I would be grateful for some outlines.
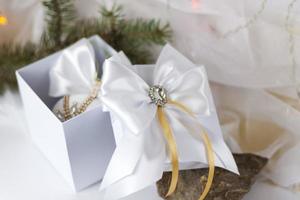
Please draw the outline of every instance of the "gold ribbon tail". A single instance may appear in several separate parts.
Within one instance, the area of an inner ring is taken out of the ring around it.
[[[179,172],[179,165],[177,149],[176,142],[172,133],[172,131],[167,118],[164,112],[163,107],[159,106],[158,105],[157,111],[158,119],[161,126],[163,130],[164,136],[167,142],[168,147],[172,163],[172,176],[171,181],[168,192],[166,195],[166,197],[171,195],[172,194],[173,194],[176,189],[178,180]]]
[[[209,169],[207,182],[205,187],[199,199],[200,200],[204,200],[205,198],[208,194],[212,185],[214,177],[215,169],[214,158],[214,154],[213,150],[212,145],[208,136],[207,133],[202,131],[202,138],[204,143],[207,150],[207,154]]]
[[[209,167],[208,178],[204,189],[200,197],[199,196],[199,200],[204,200],[208,194],[212,186],[213,180],[214,179],[215,167],[214,153],[212,145],[207,133],[203,127],[199,123],[199,127],[201,130],[201,136],[205,146],[206,150],[207,158]],[[195,118],[194,113],[188,108],[184,105],[178,102],[174,101],[169,101],[169,103],[174,105],[182,110],[192,117]]]

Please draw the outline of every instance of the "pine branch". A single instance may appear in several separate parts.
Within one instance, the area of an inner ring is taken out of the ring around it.
[[[126,19],[121,6],[114,5],[110,10],[105,7],[101,7],[100,12],[101,16],[97,19],[78,21],[71,31],[66,40],[66,45],[76,42],[79,39],[83,37],[89,37],[96,34],[100,35],[103,39],[118,51],[123,50],[133,63],[148,63],[152,61],[150,50],[151,45],[164,45],[171,37],[171,32],[169,24],[162,25],[160,21],[158,20],[130,19]]]
[[[44,35],[45,39],[46,40],[50,41],[49,44],[52,47],[62,47],[63,45],[63,38],[65,33],[68,32],[71,27],[73,27],[75,19],[75,10],[73,2],[73,0],[47,0],[43,2],[43,4],[47,10],[47,15],[46,19],[47,25],[47,30]]]
[[[15,46],[13,49],[11,44],[6,44],[1,47],[0,52],[0,83],[0,92],[2,88],[3,90],[4,84],[14,87],[16,86],[15,70],[24,65],[33,61],[35,56],[35,49],[34,45],[28,43],[25,47]]]
[[[106,8],[108,7],[102,6],[100,8],[100,13],[103,19],[104,19],[103,22],[105,22],[105,21],[112,25],[111,29],[115,28],[118,24],[118,22],[123,20],[125,16],[124,17],[123,11],[123,7],[120,5],[114,4],[111,9]]]
[[[162,45],[166,43],[171,37],[171,32],[169,24],[160,25],[162,23],[158,20],[132,19],[126,19],[121,11],[123,11],[121,6],[114,5],[111,10],[104,7],[101,8],[101,15],[103,16],[101,20],[101,26],[104,27],[99,34],[111,45],[117,50],[122,50],[126,53],[133,63],[148,63],[153,60],[151,56],[150,49],[151,45]]]
[[[121,6],[115,5],[110,9],[103,7],[100,10],[100,17],[95,19],[85,20],[77,20],[75,16],[75,11],[73,4],[73,0],[47,0],[43,3],[47,11],[47,27],[39,45],[28,44],[23,47],[19,46],[13,47],[9,44],[0,47],[0,92],[4,84],[12,86],[16,86],[15,72],[18,68],[31,63],[61,49],[75,42],[84,37],[89,37],[97,34],[102,37],[105,41],[118,51],[123,50],[133,63],[148,63],[153,61],[150,49],[151,45],[163,45],[171,36],[171,32],[169,24],[162,25],[160,20],[126,19]]]
[[[161,26],[161,24],[160,20],[157,20],[153,19],[149,21],[146,21],[142,19],[138,19],[130,21],[129,21],[124,31],[127,36],[128,37],[132,37],[132,39],[139,40],[142,42],[150,44],[154,43],[155,44],[162,45],[171,37],[171,33],[170,29],[169,24],[166,24]]]

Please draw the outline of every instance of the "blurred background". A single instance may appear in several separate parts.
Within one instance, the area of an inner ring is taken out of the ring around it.
[[[49,14],[40,0],[0,0],[0,83],[1,87],[0,106],[0,199],[10,200],[19,199],[97,199],[96,187],[76,195],[70,195],[63,182],[46,164],[42,156],[31,146],[19,97],[15,84],[14,71],[19,68],[60,49],[77,39],[97,32],[118,50],[125,49],[135,59],[136,63],[145,61],[140,57],[149,56],[149,62],[158,54],[162,44],[167,40],[180,51],[196,63],[206,65],[226,142],[234,153],[249,152],[269,158],[270,162],[260,176],[250,192],[244,199],[249,200],[271,199],[276,200],[286,199],[291,200],[300,198],[300,58],[300,0],[294,0],[172,0],[72,0],[73,15],[68,16],[68,20],[63,22],[63,27],[67,27],[71,24],[84,21],[86,26],[77,29],[67,36],[62,35],[63,41],[46,39],[57,32],[49,29],[56,18],[48,19]],[[142,40],[139,44],[130,45],[115,41],[100,27],[93,26],[93,19],[107,17],[109,13],[101,14],[101,5],[112,9],[116,4],[123,6],[121,17],[128,20],[139,18],[160,21],[159,26],[149,24],[133,29],[142,32],[153,31],[149,37],[130,34],[131,40]],[[141,195],[150,199],[158,198],[150,187],[146,192],[152,195]],[[67,9],[71,7],[70,1],[65,1]],[[36,53],[37,47],[43,50]],[[168,28],[163,26],[169,22]]]

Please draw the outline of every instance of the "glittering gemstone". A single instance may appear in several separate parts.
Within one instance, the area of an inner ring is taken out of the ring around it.
[[[154,103],[158,106],[162,106],[166,104],[167,102],[167,92],[163,87],[156,85],[151,87],[150,88],[148,94],[150,98],[152,103]]]
[[[76,103],[73,105],[72,106],[70,109],[70,113],[72,116],[76,116],[77,112],[78,112],[77,103]]]
[[[60,119],[58,120],[65,121],[64,115],[59,111],[57,111],[56,114],[55,112],[56,116]]]

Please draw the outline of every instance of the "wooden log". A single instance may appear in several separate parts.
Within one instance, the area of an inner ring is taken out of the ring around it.
[[[208,195],[205,200],[238,200],[242,199],[245,194],[248,193],[252,185],[255,181],[255,177],[262,169],[267,163],[267,159],[256,155],[250,154],[233,154],[239,169],[240,176],[226,170],[220,168],[216,168],[213,184],[211,189]],[[166,198],[164,197],[167,192],[171,178],[171,172],[165,172],[161,180],[157,182],[157,187],[159,195],[163,198],[167,200],[197,200],[204,189],[207,180],[208,168],[202,168],[204,169],[184,170],[180,171],[179,175],[179,179],[178,183],[177,188],[174,194]]]

